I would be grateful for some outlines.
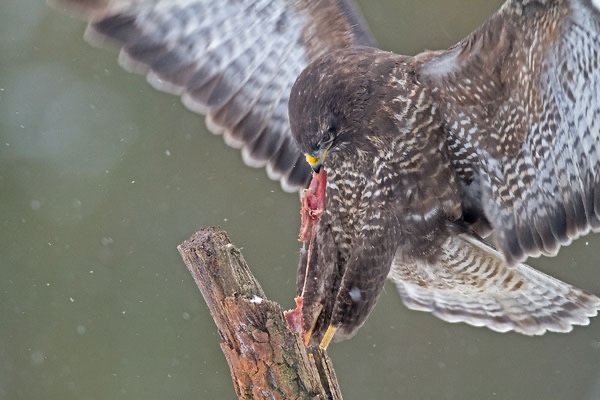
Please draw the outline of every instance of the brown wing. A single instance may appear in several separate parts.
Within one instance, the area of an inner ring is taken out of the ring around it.
[[[474,187],[482,210],[494,229],[496,242],[510,265],[520,262],[530,255],[555,255],[560,246],[591,230],[600,231],[600,14],[598,2],[589,0],[510,0],[476,32],[450,50],[436,53],[425,53],[419,57],[423,63],[419,78],[430,85],[444,116],[453,162],[460,176]]]
[[[118,59],[125,69],[145,74],[155,88],[181,95],[184,104],[192,110],[207,115],[207,124],[214,133],[224,133],[225,141],[231,146],[241,148],[245,162],[253,167],[266,166],[271,179],[280,179],[284,190],[293,191],[305,185],[310,176],[310,170],[291,137],[287,108],[290,90],[296,78],[308,63],[319,55],[332,50],[358,44],[373,44],[360,16],[347,0],[294,1],[290,0],[258,0],[254,1],[214,0],[50,0],[57,5],[83,14],[89,22],[85,37],[94,43],[114,43],[122,48]]]
[[[410,262],[398,256],[394,261],[389,277],[396,285],[406,306],[414,310],[427,311],[448,322],[463,322],[476,326],[484,326],[499,332],[513,331],[528,335],[541,335],[547,331],[568,332],[576,325],[588,325],[590,317],[596,316],[600,306],[600,298],[551,277],[522,264],[510,268],[500,254],[485,244],[465,234],[449,237],[441,246],[438,258],[433,262]]]

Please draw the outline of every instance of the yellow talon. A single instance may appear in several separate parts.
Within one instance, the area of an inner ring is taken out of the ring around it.
[[[313,331],[312,327],[308,332],[305,333],[304,338],[304,344],[307,348],[308,347]]]
[[[320,349],[325,350],[328,346],[333,338],[337,330],[337,327],[330,325],[327,330],[319,346]]]

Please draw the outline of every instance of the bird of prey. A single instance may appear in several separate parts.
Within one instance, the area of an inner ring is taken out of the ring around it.
[[[312,169],[326,169],[325,211],[316,225],[312,252],[307,243],[302,249],[297,282],[304,299],[304,329],[312,341],[326,347],[331,339],[351,336],[365,321],[381,292],[386,276],[394,281],[406,306],[429,312],[444,320],[537,336],[547,331],[568,332],[575,325],[586,325],[600,308],[599,298],[522,264],[528,256],[550,256],[582,234],[600,230],[600,0],[509,0],[477,30],[448,50],[428,51],[409,58],[377,49],[359,13],[347,0],[52,0],[59,6],[79,12],[89,20],[86,37],[95,43],[111,42],[121,47],[120,62],[126,69],[144,73],[153,86],[182,96],[185,106],[207,115],[207,123],[214,132],[223,132],[227,144],[240,147],[247,165],[262,166],[290,192],[307,186]],[[481,240],[491,233],[498,250]]]

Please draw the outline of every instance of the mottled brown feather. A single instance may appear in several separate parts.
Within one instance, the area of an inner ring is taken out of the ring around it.
[[[268,174],[290,191],[305,185],[310,175],[302,154],[317,151],[325,134],[335,134],[325,165],[329,173],[326,211],[318,224],[315,250],[308,265],[306,248],[302,251],[297,286],[305,289],[304,329],[314,328],[314,339],[319,340],[329,325],[338,327],[338,339],[355,333],[375,305],[388,272],[408,307],[431,312],[442,319],[533,335],[550,331],[569,332],[573,325],[585,325],[600,307],[600,299],[519,263],[528,256],[550,255],[581,234],[600,229],[600,13],[598,0],[510,0],[476,31],[450,49],[406,57],[357,45],[373,44],[363,20],[347,0],[294,1],[290,0],[224,1],[192,0],[51,0],[56,4],[82,14],[89,22],[87,38],[121,46],[120,62],[126,69],[146,74],[153,87],[180,95],[188,108],[207,115],[207,124],[215,133],[223,133],[227,143],[240,148],[247,165],[267,167]],[[500,253],[479,241],[477,236],[493,231]]]
[[[314,328],[312,340],[319,341],[330,324],[337,328],[336,339],[351,335],[363,324],[381,292],[384,277],[390,272],[407,306],[428,311],[450,322],[461,321],[503,332],[510,330],[530,335],[570,331],[574,325],[586,325],[600,307],[600,299],[518,263],[528,255],[554,254],[560,244],[599,226],[595,194],[599,175],[600,108],[600,71],[597,67],[600,50],[600,18],[589,2],[576,0],[510,1],[473,34],[447,51],[430,52],[411,58],[365,48],[341,50],[317,59],[301,74],[293,88],[290,103],[292,131],[304,153],[322,154],[321,142],[333,131],[335,136],[324,163],[329,173],[326,210],[317,233],[319,252],[304,270],[306,258],[302,259],[297,288],[311,287],[305,294],[305,329]],[[475,232],[493,229],[502,254],[478,240]]]
[[[511,265],[531,255],[555,255],[559,247],[590,230],[599,231],[600,217],[595,206],[598,176],[600,172],[600,100],[598,96],[600,89],[600,17],[590,1],[576,0],[548,0],[544,1],[508,1],[503,8],[466,39],[447,51],[421,54],[417,58],[423,63],[418,78],[425,84],[430,85],[445,120],[453,164],[464,181],[481,187],[481,207],[495,232],[496,242]]]

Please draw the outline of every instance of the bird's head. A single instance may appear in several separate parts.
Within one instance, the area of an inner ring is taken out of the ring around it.
[[[368,99],[373,92],[372,79],[373,54],[376,50],[369,48],[354,48],[332,52],[320,57],[304,69],[297,79],[291,91],[289,106],[289,114],[292,133],[301,151],[306,155],[306,160],[317,173],[328,155],[347,148],[348,143],[353,142],[356,148],[357,143],[365,134],[365,129],[368,125],[365,116],[367,112]]]

